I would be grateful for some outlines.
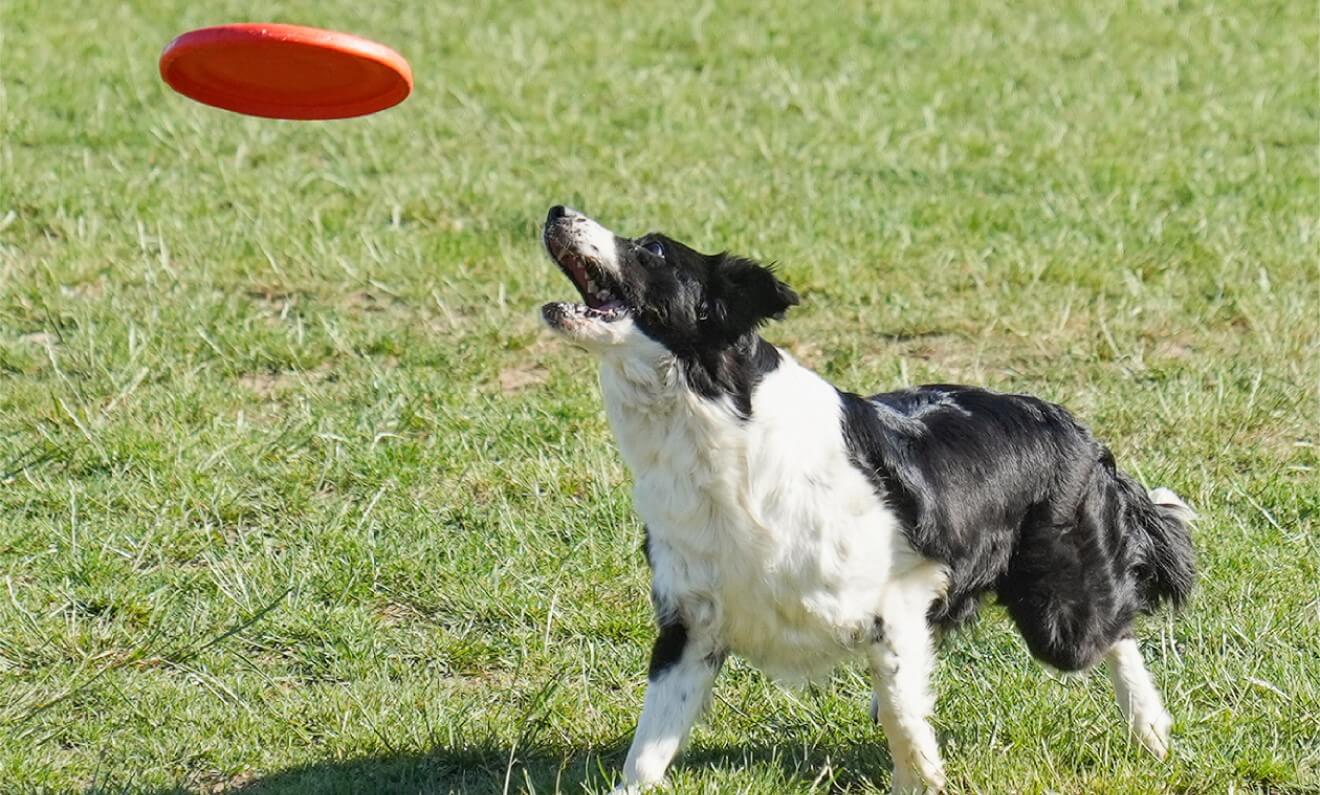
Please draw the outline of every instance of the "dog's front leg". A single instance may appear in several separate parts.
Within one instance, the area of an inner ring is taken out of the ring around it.
[[[933,663],[932,639],[926,624],[924,601],[916,601],[916,608],[901,602],[887,610],[868,655],[874,678],[875,688],[872,703],[872,718],[881,724],[889,742],[894,768],[891,788],[894,793],[904,795],[943,792],[945,781],[936,736],[928,720],[933,708],[933,699],[929,690],[929,679]]]
[[[653,648],[643,709],[624,767],[621,792],[638,792],[661,781],[670,762],[686,741],[689,732],[708,700],[714,680],[723,662],[723,654],[713,640],[697,632],[691,633],[681,619],[675,616],[662,621],[659,635]]]

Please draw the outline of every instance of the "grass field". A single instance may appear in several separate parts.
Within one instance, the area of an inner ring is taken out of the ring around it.
[[[777,260],[805,303],[767,334],[844,387],[874,391],[914,382],[959,381],[1037,393],[1072,406],[1144,481],[1181,492],[1205,517],[1196,530],[1203,580],[1189,610],[1143,622],[1138,635],[1177,722],[1172,757],[1160,764],[1127,740],[1103,674],[1063,679],[1035,666],[998,609],[944,646],[936,717],[954,792],[1320,792],[1320,265],[1320,23],[1314,2],[740,4],[221,2],[66,3],[5,0],[0,24],[0,792],[588,792],[608,789],[640,708],[651,629],[640,532],[587,357],[540,332],[536,308],[572,291],[538,250],[537,228],[548,204],[567,201],[626,233],[661,228],[697,244]],[[369,120],[307,125],[240,118],[171,95],[155,74],[160,46],[188,27],[256,17],[353,30],[393,44],[413,62],[418,90],[403,106]],[[870,792],[887,789],[889,754],[866,716],[870,688],[858,665],[809,690],[785,690],[735,661],[671,781],[679,793]]]

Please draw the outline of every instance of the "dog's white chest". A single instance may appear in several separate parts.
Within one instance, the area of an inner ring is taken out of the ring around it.
[[[655,593],[681,611],[686,622],[709,629],[729,648],[773,675],[792,680],[820,675],[870,635],[895,558],[905,558],[906,548],[892,516],[863,475],[849,462],[839,419],[839,400],[832,387],[787,358],[758,387],[750,420],[737,417],[725,405],[681,391],[672,402],[654,404],[639,412],[636,401],[620,401],[622,384],[612,383],[608,369],[603,379],[607,409],[624,457],[635,476],[634,503],[650,534]]]

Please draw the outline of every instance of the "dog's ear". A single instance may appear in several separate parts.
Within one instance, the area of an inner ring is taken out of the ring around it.
[[[772,268],[763,266],[753,260],[724,254],[713,271],[711,288],[714,314],[729,338],[735,338],[753,330],[768,320],[781,319],[788,308],[799,303],[799,298],[793,289],[776,277]]]

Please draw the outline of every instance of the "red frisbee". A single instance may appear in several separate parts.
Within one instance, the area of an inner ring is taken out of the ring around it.
[[[272,118],[303,120],[350,118],[377,112],[398,104],[411,93],[414,78],[405,58],[384,45],[349,34],[301,26],[269,23],[241,23],[202,28],[179,35],[163,50],[159,64],[161,76],[174,90],[202,103],[243,114]]]

